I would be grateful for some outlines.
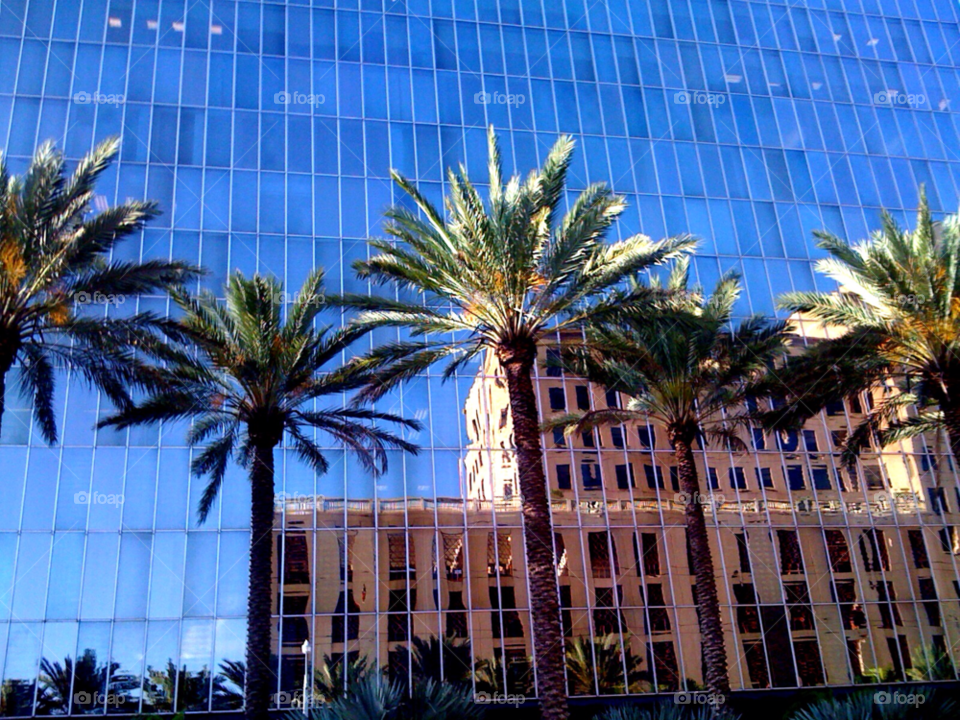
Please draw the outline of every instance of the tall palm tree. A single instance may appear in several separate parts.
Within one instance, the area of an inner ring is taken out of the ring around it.
[[[192,464],[193,473],[210,477],[199,503],[199,519],[205,521],[219,492],[229,460],[234,455],[249,472],[251,487],[251,529],[245,695],[245,713],[250,720],[265,720],[271,692],[271,573],[274,508],[274,450],[285,435],[296,454],[319,474],[328,470],[328,461],[311,434],[316,428],[355,452],[365,469],[380,473],[386,466],[388,447],[416,453],[416,446],[373,423],[385,422],[419,430],[417,422],[365,408],[340,405],[341,395],[370,381],[366,373],[355,368],[327,370],[349,346],[367,331],[356,328],[336,330],[313,327],[319,311],[325,306],[321,270],[312,273],[283,318],[283,292],[280,282],[260,275],[247,279],[237,272],[228,281],[225,305],[208,292],[195,297],[178,290],[172,296],[184,314],[175,333],[189,339],[193,347],[178,354],[175,360],[153,370],[153,389],[145,398],[100,423],[121,428],[141,424],[190,419],[195,420],[186,440],[190,446],[203,445]],[[338,404],[315,410],[313,401],[328,397]]]
[[[19,383],[21,394],[32,401],[35,420],[46,442],[54,443],[58,437],[53,406],[55,367],[65,365],[102,391],[118,406],[128,402],[126,387],[134,381],[132,349],[149,329],[165,322],[149,313],[104,317],[104,303],[122,303],[129,296],[163,290],[194,275],[197,269],[181,262],[160,260],[138,261],[110,260],[111,250],[122,240],[137,232],[146,221],[158,214],[155,203],[131,200],[95,213],[90,212],[97,181],[119,149],[119,139],[110,137],[85,156],[68,176],[65,159],[51,142],[40,146],[23,176],[9,176],[5,158],[0,158],[0,420],[2,424],[7,376],[14,364],[20,362]]]
[[[736,431],[749,417],[743,407],[774,362],[787,350],[786,324],[753,316],[730,330],[734,307],[742,288],[736,275],[724,276],[709,297],[688,284],[688,258],[677,262],[666,287],[674,292],[661,302],[658,312],[630,316],[614,322],[591,323],[586,330],[586,344],[565,350],[560,360],[571,372],[631,398],[625,408],[608,408],[554,418],[547,427],[563,427],[566,434],[580,433],[602,425],[651,420],[664,426],[677,464],[696,588],[705,671],[705,685],[714,695],[727,697],[730,687],[715,575],[702,504],[698,474],[693,450],[695,443],[708,438],[738,451],[745,448]]]
[[[388,344],[373,351],[366,361],[372,365],[390,362],[364,394],[373,399],[440,360],[447,359],[446,377],[485,350],[494,354],[506,379],[513,423],[522,507],[539,692],[543,717],[552,720],[567,717],[562,642],[551,523],[536,400],[531,375],[540,339],[593,317],[607,316],[625,307],[642,305],[650,294],[639,285],[634,291],[612,292],[612,288],[642,270],[691,248],[694,241],[686,237],[654,242],[642,234],[609,244],[604,239],[626,204],[603,183],[590,185],[560,217],[574,142],[568,135],[559,138],[540,169],[531,172],[525,181],[516,176],[504,183],[498,142],[491,127],[488,137],[490,190],[486,202],[461,167],[459,173],[450,170],[446,218],[405,178],[393,170],[393,179],[412,200],[422,217],[400,206],[387,211],[386,231],[395,241],[381,239],[370,241],[378,255],[354,265],[360,277],[382,284],[392,284],[407,295],[422,292],[423,301],[394,300],[382,297],[350,296],[342,301],[363,310],[357,321],[360,327],[396,326],[407,328],[418,341]]]
[[[792,359],[778,376],[787,404],[766,416],[769,426],[784,429],[798,426],[830,402],[894,382],[900,392],[883,396],[849,435],[844,447],[845,460],[850,464],[875,435],[883,447],[929,432],[938,435],[945,430],[954,456],[960,460],[960,218],[955,215],[934,224],[922,187],[916,229],[904,231],[887,212],[882,215],[882,228],[867,241],[854,245],[827,233],[817,233],[818,245],[831,256],[818,262],[816,269],[840,284],[840,293],[796,292],[783,295],[779,301],[780,306],[845,331],[838,337],[819,341],[802,355]],[[905,412],[914,406],[917,412],[906,417]]]

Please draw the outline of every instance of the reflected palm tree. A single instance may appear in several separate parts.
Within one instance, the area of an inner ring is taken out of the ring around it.
[[[528,657],[518,658],[510,658],[504,670],[503,657],[498,655],[492,658],[485,658],[477,661],[474,671],[477,693],[500,694],[519,694],[533,696],[533,671],[532,658]],[[504,683],[504,674],[506,674],[506,687]]]
[[[642,659],[630,652],[628,647],[625,652],[617,636],[612,633],[603,637],[590,639],[583,637],[577,637],[566,645],[567,678],[570,695],[616,694],[649,692],[652,688],[650,674],[641,669]]]
[[[314,669],[313,696],[315,700],[327,703],[343,696],[351,684],[359,682],[371,674],[377,674],[377,667],[369,663],[367,657],[353,654],[334,659],[327,655],[323,655],[323,662]]]
[[[912,667],[905,670],[907,679],[917,681],[955,680],[957,673],[953,662],[947,653],[943,650],[933,646],[923,645],[915,648],[911,655],[911,663]]]
[[[472,656],[470,640],[449,635],[441,637],[432,636],[428,638],[418,637],[413,638],[412,661],[412,671],[415,682],[429,679],[455,684],[467,684],[471,682]]]
[[[207,711],[208,707],[211,679],[211,671],[205,665],[195,672],[189,672],[185,664],[180,671],[179,689],[177,699],[177,708],[182,711]]]
[[[220,665],[220,672],[214,677],[213,700],[213,710],[242,708],[245,676],[245,662],[235,660],[225,660]]]
[[[177,692],[177,679],[178,675],[177,668],[171,659],[167,660],[166,668],[158,669],[148,666],[144,678],[144,709],[148,708],[161,712],[172,711]]]
[[[119,668],[119,663],[98,665],[96,650],[87,648],[75,663],[71,657],[67,656],[62,663],[45,658],[41,658],[39,680],[40,687],[37,698],[37,712],[45,714],[57,714],[69,712],[72,698],[74,712],[93,712],[101,706],[107,679],[112,677]]]
[[[0,688],[0,715],[9,716],[31,715],[33,711],[34,691],[36,683],[32,681],[16,679],[7,679]]]

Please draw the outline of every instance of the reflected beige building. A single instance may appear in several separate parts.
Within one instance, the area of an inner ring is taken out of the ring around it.
[[[960,630],[957,517],[960,495],[946,444],[927,438],[865,454],[855,470],[840,467],[837,447],[873,397],[830,406],[798,433],[774,436],[755,430],[745,440],[752,452],[737,455],[719,447],[699,447],[697,456],[725,626],[731,682],[734,689],[853,684],[876,667],[903,679],[921,648],[936,648],[956,659]],[[469,443],[460,466],[460,498],[357,500],[288,497],[282,507],[285,532],[278,537],[281,684],[295,688],[302,677],[301,642],[312,639],[314,661],[365,656],[402,677],[410,673],[412,641],[445,635],[469,641],[470,665],[487,662],[512,691],[532,694],[530,623],[518,491],[506,386],[488,360],[471,384],[463,406]],[[639,662],[645,690],[670,691],[703,679],[694,580],[690,570],[676,469],[663,429],[653,424],[607,428],[567,440],[560,433],[543,436],[551,495],[565,638],[617,636]],[[622,398],[540,364],[537,384],[542,416],[617,404]]]

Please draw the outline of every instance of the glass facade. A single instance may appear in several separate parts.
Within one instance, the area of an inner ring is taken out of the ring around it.
[[[689,231],[703,238],[695,273],[706,286],[732,268],[745,275],[741,312],[774,313],[773,297],[786,290],[831,289],[813,270],[815,228],[858,240],[878,225],[881,206],[909,224],[922,182],[937,214],[957,210],[960,181],[960,11],[953,0],[812,0],[802,5],[734,0],[303,0],[286,4],[224,0],[6,0],[0,13],[0,133],[12,170],[20,171],[38,142],[52,137],[75,159],[107,135],[122,135],[121,158],[101,182],[97,208],[129,197],[157,199],[165,213],[118,255],[187,259],[210,269],[202,285],[217,290],[231,269],[273,273],[295,291],[314,265],[323,265],[333,290],[366,292],[350,269],[396,195],[387,171],[396,167],[439,201],[445,168],[462,161],[478,182],[486,176],[485,126],[499,130],[507,168],[532,169],[562,131],[578,139],[570,191],[604,179],[630,201],[616,232],[660,236]],[[104,402],[79,383],[64,381],[58,399],[63,444],[45,447],[20,397],[9,392],[0,457],[0,710],[7,715],[237,708],[245,629],[248,484],[233,467],[211,519],[201,527],[194,512],[204,483],[190,477],[182,424],[122,432],[92,430]],[[330,446],[331,471],[319,478],[285,451],[278,452],[275,613],[277,706],[290,706],[303,677],[302,641],[313,643],[312,664],[363,656],[409,678],[428,638],[450,634],[464,648],[478,688],[535,695],[523,544],[504,389],[493,365],[473,365],[448,382],[424,375],[381,402],[383,408],[425,421],[419,456],[394,455],[386,475],[374,479],[338,447]],[[954,648],[960,640],[959,487],[945,445],[930,439],[870,452],[851,474],[839,467],[835,449],[871,397],[830,408],[799,434],[776,438],[755,431],[750,455],[700,448],[703,491],[715,493],[708,512],[734,688],[848,685],[874,666],[903,678],[918,647]],[[661,428],[625,426],[570,440],[546,435],[565,635],[619,638],[645,674],[638,683],[570,687],[571,694],[667,691],[702,677],[696,611],[673,466]],[[543,368],[536,382],[544,414],[622,400]],[[159,296],[106,306],[106,314],[168,307]]]

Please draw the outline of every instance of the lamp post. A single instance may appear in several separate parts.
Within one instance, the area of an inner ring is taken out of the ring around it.
[[[304,717],[309,719],[309,678],[311,645],[308,639],[302,643],[301,650],[304,656],[304,667],[303,690],[302,698]]]

